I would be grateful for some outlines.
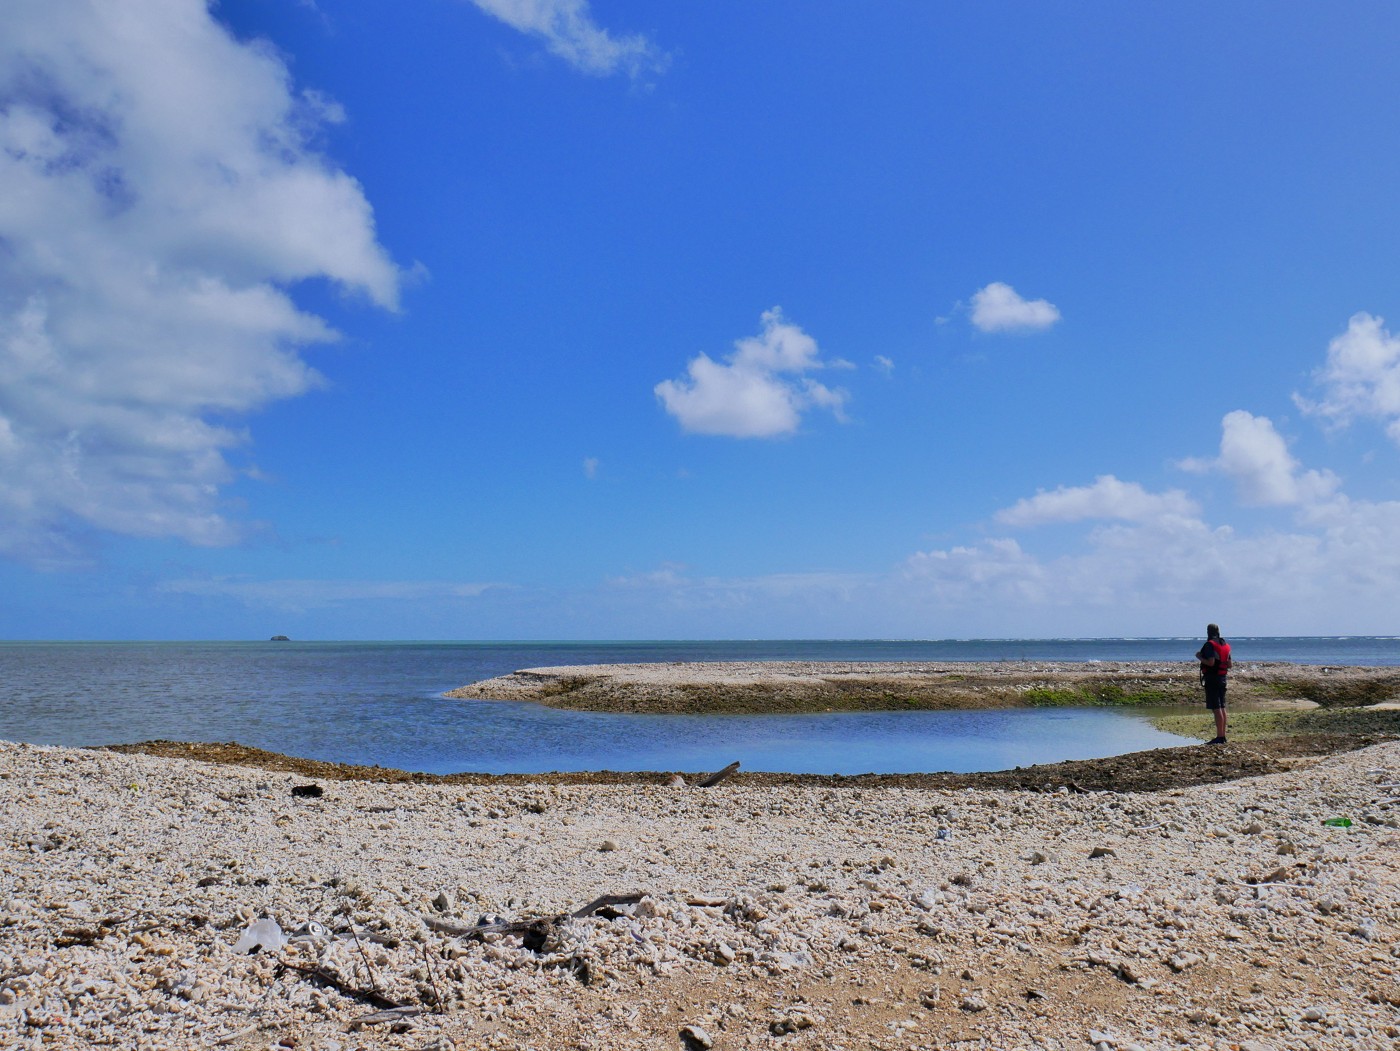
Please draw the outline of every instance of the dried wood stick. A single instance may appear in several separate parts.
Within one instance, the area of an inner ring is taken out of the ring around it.
[[[703,788],[710,787],[717,784],[721,781],[737,771],[741,764],[737,761],[714,773],[704,780],[698,783],[696,787]]]

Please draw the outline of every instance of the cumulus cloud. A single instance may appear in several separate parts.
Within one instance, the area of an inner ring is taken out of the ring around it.
[[[830,637],[863,636],[1016,638],[1155,635],[1195,632],[1209,618],[1240,634],[1364,633],[1390,630],[1395,592],[1400,588],[1400,502],[1348,501],[1339,497],[1315,508],[1299,509],[1294,523],[1247,532],[1188,514],[1096,523],[1068,553],[1049,555],[1005,536],[917,551],[883,574],[794,573],[732,578],[667,570],[614,581],[589,607],[634,608],[637,625],[659,615],[693,627],[697,614],[716,636],[762,631],[764,625],[785,624],[790,633]],[[617,594],[636,596],[631,607],[618,605]]]
[[[1025,300],[1009,284],[994,282],[975,292],[971,302],[971,323],[981,332],[1028,332],[1046,330],[1061,319],[1060,310],[1045,299]]]
[[[1161,635],[1195,630],[1209,618],[1243,635],[1389,632],[1400,579],[1400,501],[1369,501],[1346,497],[1335,473],[1303,467],[1269,418],[1241,410],[1223,416],[1218,457],[1180,461],[1188,471],[1219,473],[1234,482],[1240,503],[1261,509],[1246,528],[1208,522],[1195,498],[1181,490],[1153,493],[1137,483],[1102,474],[1091,485],[1042,490],[994,514],[993,525],[1017,528],[1053,523],[1088,524],[1066,544],[1056,535],[1054,554],[1008,537],[995,535],[914,552],[887,573],[840,577],[821,573],[726,579],[668,572],[630,580],[630,588],[647,591],[647,609],[703,610],[710,630],[737,635],[755,625],[785,623],[792,634],[998,637]],[[1319,374],[1328,393],[1324,415],[1338,420],[1395,412],[1387,384],[1399,349],[1379,319],[1360,314],[1329,347],[1327,367]]]
[[[1329,341],[1326,364],[1314,375],[1314,384],[1322,389],[1321,398],[1317,402],[1295,394],[1295,401],[1305,412],[1325,418],[1338,426],[1345,426],[1357,418],[1374,418],[1383,422],[1390,437],[1400,444],[1400,339],[1384,328],[1384,319],[1361,311],[1351,317],[1346,331]]]
[[[1282,506],[1314,504],[1329,497],[1339,487],[1340,481],[1331,471],[1305,470],[1289,452],[1285,441],[1268,418],[1255,416],[1245,410],[1235,410],[1223,417],[1219,457],[1211,460],[1189,459],[1181,461],[1180,466],[1195,472],[1218,471],[1233,480],[1242,502],[1252,506]]]
[[[634,77],[644,73],[664,71],[669,58],[643,35],[614,36],[595,23],[587,0],[470,0],[475,6],[515,29],[540,39],[549,51],[584,73],[602,76],[623,70]]]
[[[761,315],[761,332],[756,336],[737,340],[734,351],[721,364],[702,353],[690,361],[685,378],[658,383],[653,390],[667,412],[676,418],[687,432],[747,438],[784,436],[796,431],[806,410],[817,407],[828,410],[843,421],[846,392],[824,386],[804,373],[830,366],[819,358],[817,342],[799,327],[785,320],[779,307],[775,307]]]
[[[220,489],[236,475],[225,454],[248,441],[236,418],[277,399],[297,396],[320,381],[298,351],[336,336],[323,320],[296,308],[286,289],[300,279],[325,278],[389,310],[397,307],[401,275],[377,241],[370,207],[359,185],[316,150],[314,135],[342,115],[332,101],[294,91],[288,71],[269,46],[235,40],[210,14],[203,0],[149,0],[141,4],[49,4],[28,0],[7,6],[0,45],[0,354],[0,551],[39,561],[73,556],[77,537],[94,530],[224,545],[239,536],[221,504]]]
[[[1158,494],[1150,493],[1136,482],[1123,482],[1111,475],[1098,476],[1093,485],[1077,487],[1060,487],[1052,491],[1040,491],[1035,496],[1021,499],[1013,506],[997,512],[995,519],[1004,525],[1022,527],[1059,522],[1074,522],[1089,519],[1113,519],[1129,521],[1148,521],[1166,516],[1193,516],[1199,512],[1198,504],[1178,489]]]

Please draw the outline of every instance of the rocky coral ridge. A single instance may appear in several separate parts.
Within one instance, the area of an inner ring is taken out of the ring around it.
[[[527,669],[448,691],[446,697],[533,701],[556,707],[584,710],[650,712],[782,712],[824,710],[880,710],[1008,707],[1044,704],[1198,704],[1200,691],[1195,663],[1143,662],[1006,662],[698,662],[573,666]],[[1400,697],[1400,668],[1323,667],[1273,662],[1240,662],[1232,672],[1232,699],[1243,704],[1292,699],[1331,707],[1370,704]]]
[[[297,781],[264,772],[110,753],[0,744],[0,1033],[54,1047],[581,1048],[727,1047],[1266,1048],[1381,1048],[1400,1038],[1400,829],[1400,742],[1324,759],[1306,770],[1150,796],[887,789],[587,786],[515,787],[334,782],[321,796],[292,794]],[[464,938],[434,930],[496,918],[554,917],[607,892],[642,892],[640,901],[554,924],[533,944],[513,933]],[[292,939],[253,954],[236,950],[261,915]]]

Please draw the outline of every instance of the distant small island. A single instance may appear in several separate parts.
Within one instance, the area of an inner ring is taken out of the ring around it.
[[[271,637],[270,641],[279,642],[283,642],[290,641],[289,636],[279,634]]]

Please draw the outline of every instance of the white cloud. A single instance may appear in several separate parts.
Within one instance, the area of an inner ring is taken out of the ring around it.
[[[972,295],[971,322],[978,330],[984,332],[1025,332],[1046,330],[1060,320],[1061,314],[1057,307],[1043,299],[1025,301],[1010,285],[994,281]]]
[[[1339,487],[1340,481],[1331,471],[1305,470],[1289,452],[1285,441],[1268,418],[1255,416],[1245,410],[1235,410],[1223,417],[1219,457],[1213,460],[1186,459],[1179,464],[1182,468],[1198,472],[1217,471],[1229,477],[1235,484],[1241,500],[1250,506],[1275,506],[1308,505],[1327,499]]]
[[[149,0],[141,4],[10,4],[0,37],[0,349],[0,551],[40,561],[75,552],[76,538],[92,529],[218,545],[235,540],[240,530],[224,516],[219,490],[235,476],[225,454],[248,440],[235,419],[273,400],[296,396],[320,382],[298,348],[336,336],[321,319],[297,309],[284,289],[302,278],[324,277],[389,309],[396,309],[401,275],[377,242],[371,210],[359,185],[316,150],[310,137],[340,110],[320,95],[293,93],[288,71],[267,45],[239,42],[211,17],[203,0]]]
[[[1391,631],[1395,592],[1400,589],[1400,502],[1354,502],[1339,498],[1300,512],[1294,523],[1247,532],[1184,514],[1094,525],[1068,554],[1048,555],[1003,536],[916,552],[883,574],[796,573],[731,578],[679,572],[672,568],[614,582],[585,606],[599,616],[627,615],[623,633],[658,616],[682,632],[701,624],[717,638],[760,633],[779,623],[789,635],[820,637],[1022,638],[1189,635],[1212,619],[1237,635],[1343,634]]]
[[[661,381],[653,390],[665,408],[689,432],[736,437],[778,437],[796,432],[804,411],[812,407],[828,409],[839,419],[844,419],[845,391],[827,387],[803,374],[829,366],[820,360],[816,341],[799,327],[784,320],[780,307],[775,307],[762,315],[760,335],[737,340],[735,352],[719,363],[702,353],[688,363],[686,379]]]
[[[582,466],[585,477],[589,479],[596,479],[600,465],[599,459],[595,457],[585,457],[582,463]]]
[[[994,539],[977,546],[957,546],[947,549],[916,553],[909,558],[904,566],[906,579],[916,582],[919,591],[927,590],[927,597],[950,611],[972,604],[1011,603],[1015,606],[1043,604],[1048,594],[1044,569],[1012,539]]]
[[[475,598],[493,589],[509,589],[509,585],[489,583],[465,583],[445,581],[375,581],[307,579],[253,580],[222,578],[167,580],[157,588],[164,593],[216,598],[231,598],[252,607],[294,612],[384,601],[416,602]]]
[[[549,51],[584,73],[603,75],[624,71],[635,77],[643,73],[663,71],[670,62],[645,36],[638,34],[617,37],[598,27],[593,18],[587,0],[471,0],[478,8],[517,30],[542,39]]]
[[[1351,317],[1346,331],[1329,341],[1326,364],[1314,376],[1314,383],[1323,389],[1321,400],[1316,402],[1295,394],[1295,401],[1305,412],[1325,417],[1337,425],[1346,426],[1355,418],[1375,418],[1384,422],[1390,437],[1400,444],[1400,339],[1385,328],[1383,319],[1361,311]]]
[[[874,360],[876,368],[885,375],[889,375],[893,372],[895,365],[894,361],[889,357],[882,355],[875,355]]]
[[[1199,512],[1199,506],[1183,492],[1175,490],[1159,494],[1150,493],[1138,483],[1123,482],[1111,475],[1097,477],[1092,486],[1060,487],[1053,491],[1040,491],[1033,497],[1020,499],[1014,506],[997,512],[995,519],[1004,525],[1024,527],[1054,522],[1073,522],[1088,519],[1116,519],[1128,521],[1149,521],[1166,516],[1192,516]]]

